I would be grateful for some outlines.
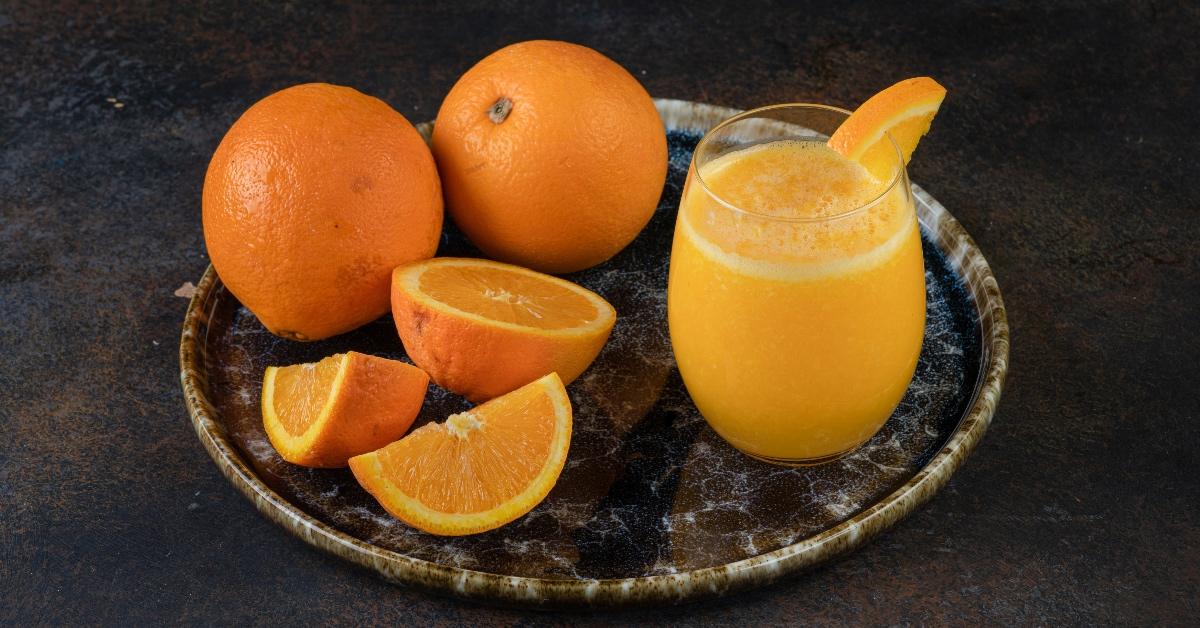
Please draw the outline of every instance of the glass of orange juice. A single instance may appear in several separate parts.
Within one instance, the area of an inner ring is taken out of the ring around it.
[[[887,142],[894,155],[872,161],[872,172],[827,147],[826,140],[850,114],[845,110],[820,105],[788,104],[747,111],[722,122],[704,137],[695,150],[679,210],[671,254],[668,299],[669,332],[680,373],[696,406],[715,431],[733,446],[756,458],[779,464],[810,465],[831,461],[857,448],[877,432],[898,405],[914,373],[923,338],[925,318],[925,280],[919,229],[903,156],[893,142]]]

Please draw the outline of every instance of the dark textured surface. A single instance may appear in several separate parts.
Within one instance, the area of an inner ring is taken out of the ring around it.
[[[669,132],[670,166],[662,200],[649,224],[627,248],[603,264],[567,277],[606,298],[620,314],[611,336],[594,364],[568,388],[575,413],[570,454],[561,476],[545,501],[519,520],[488,533],[454,538],[431,536],[391,518],[346,469],[311,469],[289,464],[279,456],[264,433],[261,411],[262,377],[266,366],[310,362],[350,350],[407,360],[390,317],[321,342],[301,343],[275,337],[223,287],[205,296],[206,325],[198,335],[205,353],[201,389],[215,408],[214,419],[233,442],[241,459],[269,487],[312,518],[375,546],[442,565],[508,576],[575,580],[666,575],[722,566],[778,550],[835,527],[877,503],[915,475],[949,441],[970,406],[981,368],[986,367],[978,312],[966,284],[931,237],[924,239],[927,294],[925,339],[915,375],[899,407],[879,433],[847,457],[819,467],[786,469],[742,455],[709,429],[688,396],[671,353],[667,330],[668,262],[679,199],[699,132]],[[462,398],[433,385],[414,426],[443,419],[467,408]],[[437,254],[468,257],[479,253],[451,223]]]
[[[308,7],[155,9],[106,4],[104,9],[0,3],[0,421],[0,622],[244,622],[517,623],[527,616],[399,589],[306,546],[264,519],[215,470],[187,423],[176,378],[178,329],[186,303],[171,294],[183,281],[195,281],[206,264],[199,225],[199,189],[209,154],[235,116],[257,98],[292,83],[316,79],[350,85],[381,97],[413,120],[430,118],[457,75],[492,49],[519,39],[554,36],[594,46],[628,67],[653,94],[744,107],[796,99],[851,105],[902,76],[929,73],[948,86],[951,95],[911,169],[912,177],[952,210],[982,246],[1003,288],[1013,333],[1013,363],[994,424],[977,452],[936,499],[869,546],[837,563],[765,589],[698,606],[603,615],[592,619],[751,622],[1184,622],[1200,613],[1200,433],[1195,429],[1200,340],[1193,328],[1200,310],[1200,190],[1191,153],[1200,142],[1194,104],[1200,101],[1200,10],[1192,3],[967,4],[927,11],[881,3],[842,6],[740,5],[731,11],[699,4],[559,7],[526,2],[434,8]],[[574,625],[586,616],[540,614],[535,619]]]

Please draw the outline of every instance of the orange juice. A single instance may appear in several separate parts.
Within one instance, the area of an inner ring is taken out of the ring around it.
[[[912,198],[901,164],[892,181],[882,182],[818,140],[785,139],[756,143],[704,160],[694,160],[680,205],[671,257],[668,310],[671,339],[680,373],[700,413],[725,440],[750,455],[778,463],[809,464],[831,460],[859,446],[881,427],[901,400],[914,372],[922,342],[925,318],[925,288],[921,243]]]

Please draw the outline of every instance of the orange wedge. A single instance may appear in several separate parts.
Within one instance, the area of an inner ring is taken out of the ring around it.
[[[477,402],[499,396],[554,371],[568,385],[590,365],[604,345],[615,322],[616,312],[601,296],[568,281],[523,268],[482,259],[436,258],[398,267],[392,275],[392,313],[400,337],[410,358],[441,386]]]
[[[472,534],[494,529],[523,516],[543,500],[556,482],[567,457],[572,431],[572,409],[560,377],[553,373],[463,413],[451,415],[444,423],[429,423],[385,448],[349,459],[350,467],[357,480],[392,515],[414,527],[432,534],[450,536]]]
[[[893,149],[886,136],[890,134],[901,152],[906,165],[921,138],[926,134],[946,94],[946,89],[930,77],[916,77],[899,82],[872,96],[844,121],[827,142],[830,147],[847,157],[860,163],[877,178],[889,180],[896,169]]]
[[[276,450],[287,462],[310,467],[345,467],[350,457],[377,449],[401,437],[419,413],[430,379],[423,371],[406,363],[354,352],[332,355],[318,362],[282,367],[268,367],[264,374],[261,404],[265,431]]]

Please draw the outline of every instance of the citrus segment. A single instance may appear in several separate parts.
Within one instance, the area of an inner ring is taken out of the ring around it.
[[[282,367],[269,367],[265,370],[261,404],[265,431],[272,445],[287,462],[311,467],[344,467],[351,456],[374,450],[401,437],[419,413],[430,378],[421,370],[405,363],[353,352],[328,357],[318,362]]]
[[[946,89],[930,77],[916,77],[899,82],[872,96],[841,124],[827,142],[830,147],[849,158],[858,162],[879,179],[889,179],[896,170],[896,158],[888,134],[899,149],[906,165],[921,138],[926,134],[946,94]]]
[[[566,286],[559,282],[546,281],[541,277],[512,272],[510,268],[487,265],[462,265],[443,264],[430,266],[420,277],[419,287],[423,292],[456,309],[476,313],[490,320],[544,330],[570,329],[588,325],[597,317],[597,307],[595,301],[582,294],[572,286]]]
[[[570,383],[591,364],[607,340],[615,321],[615,311],[602,297],[571,282],[518,267],[482,259],[436,258],[396,268],[392,281],[392,312],[398,332],[409,357],[443,387],[476,402],[496,397],[549,373],[556,371],[565,383]]]
[[[264,391],[270,383],[271,398],[269,407],[289,436],[302,437],[320,416],[337,384],[338,377],[346,363],[345,353],[328,357],[316,363],[309,363],[288,367],[268,367],[264,380]]]
[[[572,409],[561,379],[553,373],[463,413],[452,415],[444,422],[427,424],[387,447],[351,458],[349,464],[357,480],[392,515],[414,527],[433,534],[452,536],[472,534],[497,528],[525,514],[542,501],[556,482],[566,460],[572,429]]]

